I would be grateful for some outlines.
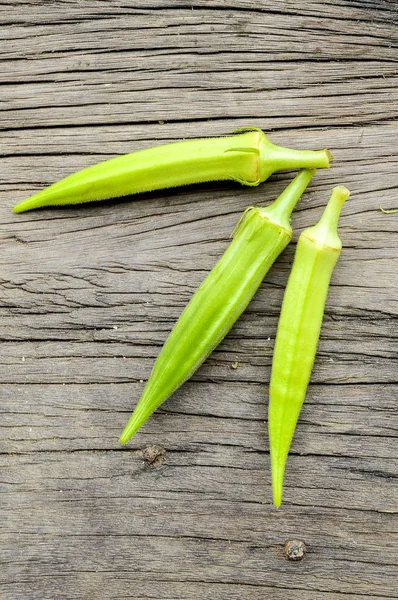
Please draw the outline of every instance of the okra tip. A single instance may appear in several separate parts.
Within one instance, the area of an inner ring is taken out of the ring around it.
[[[37,208],[42,208],[52,203],[48,203],[48,196],[45,190],[33,195],[21,201],[15,205],[12,209],[14,213],[21,213],[36,209]]]
[[[21,213],[26,211],[29,210],[29,205],[26,205],[26,201],[21,201],[12,208],[13,212],[16,213]]]
[[[147,410],[144,406],[144,409],[139,402],[136,408],[131,416],[128,421],[120,436],[119,440],[122,445],[126,444],[134,435],[140,428],[153,412],[153,409]]]
[[[121,434],[119,440],[120,444],[124,445],[125,444],[131,439],[139,427],[135,428],[133,424],[129,421],[124,429]]]
[[[284,465],[278,465],[279,461],[274,460],[272,466],[272,482],[273,502],[275,507],[279,508],[282,502],[283,487],[284,471]]]

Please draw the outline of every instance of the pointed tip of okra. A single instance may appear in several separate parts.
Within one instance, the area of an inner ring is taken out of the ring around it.
[[[29,205],[27,205],[27,200],[24,200],[15,205],[12,209],[13,212],[18,214],[26,211],[29,210]]]
[[[132,437],[133,437],[134,433],[131,433],[131,434],[125,430],[124,429],[120,437],[119,438],[119,442],[121,445],[125,445],[128,441],[129,442]]]
[[[273,439],[272,434],[270,437],[270,452],[271,474],[273,503],[276,508],[281,507],[283,496],[283,488],[286,463],[288,455],[288,450],[284,446],[280,439]]]
[[[272,485],[273,503],[276,508],[279,508],[282,502],[283,490],[284,469],[284,465],[280,464],[280,460],[271,459]]]
[[[141,426],[134,420],[131,417],[121,434],[119,440],[120,444],[124,445],[125,444],[131,440],[131,439],[139,428]]]
[[[14,213],[21,213],[37,209],[56,206],[62,204],[66,204],[63,197],[63,185],[61,181],[46,188],[26,198],[15,205],[12,209]],[[72,190],[69,195],[68,204],[75,204],[78,200],[73,195]]]
[[[151,415],[154,409],[148,410],[142,407],[141,398],[121,434],[119,440],[122,445],[126,444],[135,434],[147,420]]]
[[[40,203],[37,198],[38,194],[29,197],[21,201],[15,205],[12,209],[14,213],[22,213],[36,208],[46,206],[42,199]]]
[[[277,489],[273,489],[273,503],[275,508],[280,508],[280,507],[282,503],[282,486],[279,486],[281,487]]]

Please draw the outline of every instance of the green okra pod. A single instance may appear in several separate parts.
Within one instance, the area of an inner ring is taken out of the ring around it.
[[[247,128],[240,133],[227,137],[200,139],[178,142],[142,150],[114,158],[87,168],[69,176],[17,204],[13,210],[18,213],[47,206],[75,204],[101,200],[195,183],[222,180],[232,180],[248,186],[255,186],[266,180],[274,171],[296,168],[327,168],[332,157],[327,150],[310,151],[289,149],[272,144],[261,130],[254,128]]]
[[[222,257],[200,286],[180,317],[165,344],[158,358],[142,395],[120,438],[120,443],[126,443],[151,415],[157,407],[167,399],[179,386],[191,376],[223,338],[246,307],[269,269],[277,257],[291,240],[290,214],[313,176],[315,170],[302,170],[286,188],[275,202],[266,208],[251,207],[245,211],[234,233],[232,241]]]
[[[298,418],[305,396],[310,377],[321,327],[331,274],[341,252],[342,244],[337,232],[338,219],[342,207],[350,193],[345,187],[336,187],[319,222],[314,226],[303,231],[299,238],[293,265],[284,296],[276,337],[272,366],[269,394],[269,409],[268,420],[274,505],[279,506],[282,500],[283,481],[286,461]]]

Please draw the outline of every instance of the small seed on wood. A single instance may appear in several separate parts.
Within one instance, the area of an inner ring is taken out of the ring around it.
[[[164,448],[158,445],[154,445],[146,447],[142,451],[142,455],[145,460],[151,465],[155,466],[159,466],[163,464],[165,455],[166,452]]]
[[[306,547],[304,541],[294,540],[287,540],[284,547],[284,552],[288,560],[297,561],[302,560],[306,552]]]

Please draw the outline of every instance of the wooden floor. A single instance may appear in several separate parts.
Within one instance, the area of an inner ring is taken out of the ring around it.
[[[397,208],[398,8],[395,0],[337,0],[304,2],[269,0],[205,1],[149,0],[145,2],[2,0],[0,4],[0,207],[1,451],[0,488],[0,600],[376,600],[398,598],[398,453],[397,352],[398,216],[379,210]],[[319,217],[333,185],[345,184],[353,193],[342,214],[340,231],[344,250],[333,276],[316,364],[287,467],[285,501],[279,510],[272,508],[267,430],[267,389],[278,315],[295,243],[280,257],[242,318],[202,368],[155,415],[124,449],[117,439],[136,402],[164,340],[194,290],[222,254],[241,212],[249,205],[267,204],[283,189],[293,173],[280,173],[258,189],[215,183],[91,205],[13,215],[13,204],[70,173],[108,157],[184,138],[224,135],[245,124],[263,128],[277,144],[305,148],[330,148],[336,160],[329,171],[319,171],[292,218],[295,236]],[[286,540],[304,541],[307,551],[301,562],[289,561],[283,553]]]

